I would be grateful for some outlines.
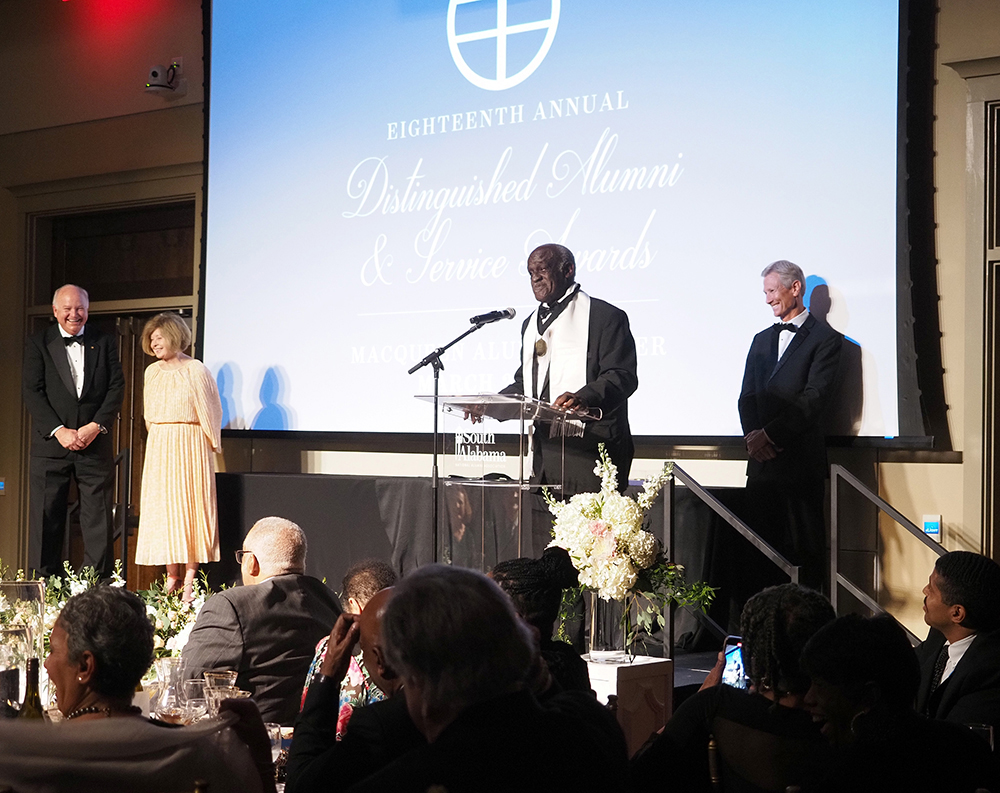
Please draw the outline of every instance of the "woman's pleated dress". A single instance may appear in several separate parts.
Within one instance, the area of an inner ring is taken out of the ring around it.
[[[197,359],[189,359],[179,367],[171,368],[158,361],[147,368],[145,373],[144,416],[149,428],[140,494],[140,517],[136,555],[136,564],[151,565],[201,563],[219,560],[219,550],[214,453],[221,450],[221,430],[222,410],[216,383],[209,370]]]

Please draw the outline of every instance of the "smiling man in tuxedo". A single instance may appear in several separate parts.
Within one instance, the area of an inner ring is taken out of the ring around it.
[[[811,315],[804,306],[805,278],[801,268],[790,261],[775,261],[762,271],[765,298],[778,322],[754,337],[747,359],[738,405],[748,455],[747,484],[750,526],[794,564],[801,565],[801,583],[821,590],[825,577],[825,525],[823,505],[827,465],[823,417],[834,389],[844,336]]]
[[[548,425],[537,424],[533,430],[533,482],[541,484],[563,484],[562,497],[600,490],[600,480],[594,471],[602,441],[618,470],[620,490],[627,488],[634,447],[628,419],[628,399],[638,386],[636,350],[626,312],[608,303],[586,295],[575,281],[575,260],[571,251],[560,244],[545,244],[535,249],[528,257],[527,268],[533,293],[540,306],[523,324],[521,366],[515,374],[515,381],[500,393],[528,395],[574,411],[600,410],[601,419],[583,423],[567,422],[564,480],[561,469],[562,437],[550,437]]]
[[[114,338],[87,326],[89,297],[85,290],[69,283],[57,289],[53,297],[53,312],[57,323],[26,340],[23,369],[23,398],[33,421],[31,452],[29,529],[29,566],[48,576],[62,572],[62,554],[70,477],[75,477],[79,489],[80,521],[84,543],[84,566],[93,566],[102,577],[110,575],[113,565],[111,507],[113,485],[106,482],[113,469],[113,450],[110,432],[122,402],[124,380]]]

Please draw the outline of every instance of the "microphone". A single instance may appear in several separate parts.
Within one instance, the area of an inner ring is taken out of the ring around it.
[[[514,308],[507,308],[502,310],[498,310],[475,316],[469,319],[471,324],[486,324],[498,321],[504,319],[511,319],[515,317],[516,313]]]

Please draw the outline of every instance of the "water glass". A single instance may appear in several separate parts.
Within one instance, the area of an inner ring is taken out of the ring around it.
[[[281,725],[274,723],[265,723],[265,727],[271,744],[271,753],[273,762],[277,762],[279,756],[282,748],[282,742]]]
[[[214,670],[212,671],[205,671],[203,674],[206,686],[206,689],[235,686],[237,677],[237,671],[230,671]]]
[[[250,698],[250,693],[234,687],[224,687],[220,688],[206,688],[206,696],[207,712],[210,717],[217,717],[219,714],[219,706],[221,702],[227,699],[233,699]]]
[[[205,696],[206,685],[204,680],[183,680],[181,687],[186,723],[191,724],[206,716],[207,712],[207,704]]]
[[[183,681],[181,686],[182,696],[185,701],[192,699],[205,699],[206,681],[204,680],[192,679]]]

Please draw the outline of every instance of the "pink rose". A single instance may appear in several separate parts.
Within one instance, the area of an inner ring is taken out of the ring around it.
[[[590,529],[592,534],[596,536],[603,536],[608,532],[609,528],[608,524],[606,522],[598,520],[591,521]]]

